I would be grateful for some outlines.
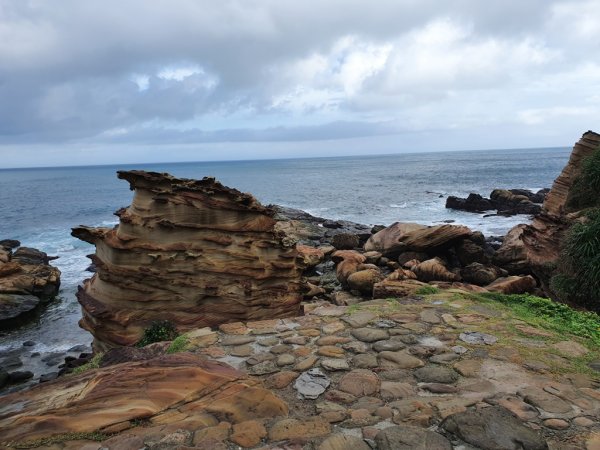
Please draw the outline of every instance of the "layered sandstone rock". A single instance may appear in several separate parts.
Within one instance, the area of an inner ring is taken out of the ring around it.
[[[428,226],[412,223],[404,223],[396,222],[388,227],[372,235],[366,243],[364,247],[365,251],[377,251],[388,257],[396,258],[402,253],[407,251],[424,252],[434,251],[451,244],[462,238],[469,237],[472,233],[468,227],[455,225],[446,225]]]
[[[550,293],[549,282],[560,256],[561,244],[566,232],[578,217],[578,211],[569,211],[568,202],[575,181],[581,172],[583,160],[597,151],[600,145],[600,135],[588,130],[575,145],[571,154],[569,161],[553,185],[544,202],[541,213],[535,217],[531,225],[519,225],[510,231],[496,255],[495,262],[513,273],[533,273],[540,281],[545,291]]]
[[[50,265],[50,261],[55,258],[50,257],[45,253],[33,248],[21,247],[19,241],[2,241],[5,245],[0,244],[0,325],[6,324],[10,325],[9,321],[33,310],[42,302],[50,299],[57,295],[60,285],[60,270]],[[13,254],[14,247],[19,247]]]
[[[71,433],[86,433],[100,430],[105,432],[122,431],[135,426],[135,420],[144,419],[151,425],[175,424],[177,428],[198,428],[209,425],[216,419],[236,424],[252,419],[269,418],[288,415],[288,408],[286,403],[270,391],[263,388],[261,382],[223,363],[208,360],[188,352],[172,355],[165,355],[147,361],[129,362],[86,372],[82,374],[39,385],[27,391],[13,394],[3,397],[0,408],[0,442],[28,441]]]
[[[80,288],[77,295],[83,311],[80,325],[94,335],[94,347],[99,350],[119,345],[132,345],[140,339],[144,330],[155,320],[170,320],[181,331],[229,322],[293,316],[299,314],[301,261],[297,260],[295,241],[284,232],[275,218],[273,209],[263,206],[252,196],[224,186],[212,178],[198,180],[178,179],[166,174],[138,171],[120,171],[118,177],[127,181],[135,193],[132,205],[116,212],[121,222],[113,229],[80,227],[73,229],[72,235],[96,245],[96,253],[92,258],[98,272]]]

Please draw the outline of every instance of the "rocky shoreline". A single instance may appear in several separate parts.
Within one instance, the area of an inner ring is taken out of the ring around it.
[[[224,186],[212,178],[189,180],[152,172],[118,172],[135,193],[131,206],[118,210],[119,224],[113,228],[75,227],[73,235],[97,246],[91,258],[97,272],[79,289],[78,298],[83,310],[82,327],[94,335],[93,352],[69,356],[61,369],[38,386],[0,398],[0,444],[63,449],[177,448],[230,449],[238,448],[327,450],[344,449],[600,449],[600,357],[598,332],[559,331],[543,318],[543,299],[534,300],[541,316],[521,317],[509,305],[496,300],[514,294],[548,295],[548,273],[540,270],[542,258],[558,256],[557,237],[576,216],[563,210],[581,156],[598,147],[600,135],[588,132],[576,146],[570,161],[550,192],[494,191],[489,200],[470,196],[462,205],[471,208],[492,206],[501,213],[537,210],[533,225],[518,225],[500,240],[451,223],[430,226],[397,222],[387,227],[324,219],[296,210],[258,203],[254,197]],[[545,194],[543,206],[535,204]]]

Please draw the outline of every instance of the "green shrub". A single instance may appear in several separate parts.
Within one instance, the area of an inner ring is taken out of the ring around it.
[[[189,339],[185,334],[179,336],[173,340],[167,351],[169,354],[181,352],[185,350],[189,343]]]
[[[595,310],[600,311],[600,208],[588,211],[584,222],[573,225],[570,229],[563,244],[561,262],[559,266],[559,273],[551,279],[551,288],[561,300],[574,302]]]
[[[85,364],[81,366],[75,368],[71,373],[76,374],[80,374],[88,370],[93,369],[99,368],[100,363],[104,353],[97,353]]]
[[[173,323],[167,320],[159,321],[152,322],[148,328],[144,330],[143,336],[136,345],[138,347],[143,347],[152,343],[174,340],[179,335]]]
[[[434,286],[423,286],[418,289],[414,292],[418,295],[428,295],[437,294],[441,292],[440,289]]]

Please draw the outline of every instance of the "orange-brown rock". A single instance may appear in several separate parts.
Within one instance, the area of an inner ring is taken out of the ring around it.
[[[373,289],[373,285],[378,282],[382,281],[383,277],[379,270],[370,268],[368,269],[360,270],[349,275],[347,281],[348,286],[351,290],[355,290],[360,292],[364,294],[371,294]]]
[[[139,340],[145,328],[157,320],[170,320],[180,331],[232,322],[294,316],[300,312],[300,266],[295,241],[281,231],[273,209],[263,206],[252,196],[224,186],[212,178],[198,180],[178,179],[166,174],[138,171],[118,172],[118,177],[128,181],[135,193],[131,206],[117,211],[121,223],[113,229],[80,227],[73,229],[73,235],[97,246],[93,259],[98,272],[79,289],[78,298],[84,314],[79,324],[94,335],[94,348],[103,349],[118,345],[131,345]]]
[[[379,298],[402,297],[413,295],[421,288],[429,284],[412,279],[406,279],[404,280],[385,280],[379,283],[376,283],[373,288],[373,298],[375,299]]]
[[[298,252],[298,256],[306,268],[314,267],[323,261],[325,255],[322,249],[300,244],[297,244],[296,248]]]
[[[600,151],[600,134],[588,130],[575,145],[570,156],[568,163],[554,183],[544,202],[541,213],[535,217],[531,224],[526,226],[520,225],[512,229],[504,241],[495,258],[495,263],[507,269],[512,273],[533,273],[540,281],[544,290],[550,294],[549,281],[560,257],[561,245],[566,232],[579,216],[579,212],[569,208],[569,199],[573,192],[572,188],[577,178],[581,173],[583,161],[595,152]]]
[[[402,223],[396,222],[388,227],[372,235],[366,243],[364,247],[365,251],[377,251],[388,257],[396,258],[402,253],[408,251],[413,251],[417,252],[428,251],[440,248],[452,243],[456,240],[470,236],[472,233],[470,229],[464,226],[452,225],[447,224],[434,226],[426,226],[413,223]]]
[[[346,286],[348,277],[359,270],[359,266],[366,261],[366,257],[358,252],[353,250],[337,250],[332,255],[332,260],[337,264],[336,269],[336,275],[341,284]]]
[[[6,248],[0,245],[0,322],[13,319],[36,308],[42,300],[47,300],[57,295],[60,285],[60,270],[49,264],[51,258],[45,253],[38,250],[26,247],[21,247],[13,254],[10,248]]]
[[[270,418],[287,415],[288,408],[285,402],[263,387],[258,380],[251,378],[223,363],[206,360],[189,353],[160,356],[146,361],[125,363],[89,371],[77,376],[68,377],[39,385],[27,391],[11,394],[2,398],[0,409],[0,443],[29,441],[69,433],[84,433],[99,430],[124,430],[133,426],[132,420],[145,419],[152,425],[176,424],[180,428],[185,428],[185,422],[194,423],[211,417],[234,424],[262,418]],[[195,429],[200,427],[200,423],[195,423]],[[212,424],[210,419],[204,426]]]
[[[406,269],[397,269],[385,278],[390,281],[409,279],[417,279],[417,277],[415,273],[410,270]]]
[[[532,276],[529,275],[525,276],[514,276],[498,278],[493,282],[485,287],[488,291],[495,292],[499,292],[505,294],[519,294],[532,292],[536,287],[536,281]]]
[[[412,270],[420,281],[460,281],[460,276],[450,271],[446,268],[445,264],[441,259],[436,257],[422,262],[412,268]]]

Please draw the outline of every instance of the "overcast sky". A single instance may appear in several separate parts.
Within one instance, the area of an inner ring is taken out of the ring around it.
[[[418,151],[571,146],[585,130],[600,128],[600,1],[498,0],[396,0],[367,2],[363,0],[208,0],[0,0],[0,167],[8,167],[345,155]]]

